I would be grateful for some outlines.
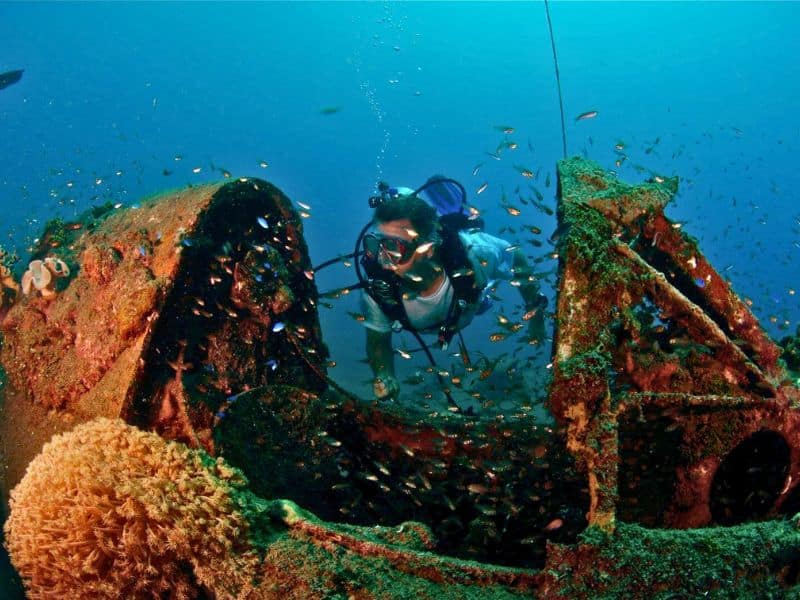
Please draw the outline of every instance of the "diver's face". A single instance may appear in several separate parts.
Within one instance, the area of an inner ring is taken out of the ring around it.
[[[381,234],[387,237],[400,239],[408,243],[410,247],[416,247],[419,241],[418,235],[414,230],[409,219],[400,219],[383,223],[378,223],[377,227]],[[396,262],[385,268],[388,268],[400,276],[404,276],[424,262],[430,260],[434,251],[432,244],[425,249],[426,244],[421,244],[406,260]]]

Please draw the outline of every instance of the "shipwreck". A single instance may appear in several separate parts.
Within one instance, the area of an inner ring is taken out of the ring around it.
[[[550,598],[645,597],[662,594],[721,597],[781,595],[797,589],[800,569],[800,444],[798,396],[782,347],[767,336],[748,306],[704,257],[695,240],[663,212],[678,189],[678,178],[660,177],[632,186],[587,160],[575,158],[558,163],[559,270],[551,383],[547,403],[558,426],[544,426],[529,411],[479,418],[457,413],[424,413],[361,401],[328,382],[328,355],[317,315],[318,295],[299,216],[288,198],[267,181],[246,178],[167,193],[125,208],[97,207],[73,222],[51,221],[34,252],[24,295],[7,268],[3,272],[1,320],[3,498],[12,497],[5,544],[32,598],[71,595],[263,598],[390,597]]]

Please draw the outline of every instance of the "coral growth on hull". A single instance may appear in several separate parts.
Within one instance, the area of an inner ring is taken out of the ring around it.
[[[100,418],[53,438],[29,466],[23,481],[11,493],[11,515],[5,527],[7,546],[31,598],[152,598],[164,594],[177,598],[325,598],[344,593],[359,598],[427,596],[458,598],[516,598],[533,588],[538,576],[521,570],[494,568],[440,558],[430,553],[431,533],[419,523],[403,523],[390,528],[336,526],[324,523],[289,501],[266,501],[249,492],[242,474],[221,460],[114,420]]]
[[[559,426],[543,428],[529,413],[488,420],[373,405],[326,390],[325,356],[316,313],[316,291],[299,220],[287,198],[266,182],[247,180],[170,194],[172,205],[152,201],[110,216],[102,211],[81,225],[51,224],[33,261],[56,254],[72,275],[58,279],[50,297],[20,296],[6,285],[1,360],[9,374],[0,439],[9,462],[6,486],[22,481],[15,491],[7,543],[32,596],[161,592],[222,597],[497,598],[535,595],[547,598],[710,596],[759,597],[799,594],[800,544],[795,515],[800,509],[800,397],[773,341],[688,234],[663,214],[677,187],[677,178],[656,177],[643,185],[629,186],[589,161],[574,159],[559,162],[560,265],[552,384],[547,401]],[[94,421],[56,439],[34,460],[47,438],[98,416],[122,417],[126,421]],[[115,576],[119,572],[144,574],[133,582]],[[68,518],[85,526],[64,533]],[[797,342],[788,341],[783,355],[790,359]],[[163,578],[152,571],[155,563],[164,563]]]

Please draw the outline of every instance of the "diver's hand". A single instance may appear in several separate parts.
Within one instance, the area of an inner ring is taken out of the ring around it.
[[[525,303],[525,313],[522,320],[528,320],[528,344],[535,344],[542,342],[545,338],[545,312],[548,302],[546,297],[538,291],[532,294],[527,289],[522,292]]]
[[[380,400],[391,400],[396,399],[399,394],[400,387],[396,378],[392,375],[383,373],[377,375],[373,383],[373,391],[376,398]]]
[[[528,335],[530,344],[537,344],[543,341],[545,337],[545,317],[544,313],[545,306],[540,306],[532,316],[528,319]]]
[[[528,335],[530,344],[538,344],[544,340],[545,334],[544,316],[542,311],[538,311],[529,321],[528,326]]]

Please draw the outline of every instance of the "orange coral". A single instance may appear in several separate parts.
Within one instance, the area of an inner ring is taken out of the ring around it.
[[[11,513],[5,527],[7,546],[13,562],[25,582],[30,598],[150,598],[166,593],[172,598],[195,598],[205,589],[220,597],[235,597],[250,585],[246,574],[254,572],[260,560],[247,541],[247,523],[231,494],[246,483],[242,475],[219,459],[215,462],[204,453],[136,429],[120,421],[101,418],[54,437],[28,467],[25,477],[11,493]]]

